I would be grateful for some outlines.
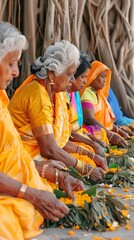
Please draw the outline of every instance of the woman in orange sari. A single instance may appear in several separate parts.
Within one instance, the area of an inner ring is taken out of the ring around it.
[[[88,162],[85,163],[80,160],[84,160],[84,155],[90,154],[93,159],[95,154],[81,147],[80,152],[77,152],[78,146],[69,140],[71,134],[70,124],[68,118],[68,114],[66,102],[67,102],[67,97],[66,92],[70,87],[74,78],[74,74],[78,65],[79,57],[79,51],[75,46],[67,41],[62,41],[51,46],[44,52],[43,56],[39,57],[31,67],[31,74],[16,91],[9,104],[9,109],[15,126],[19,132],[24,145],[34,160],[47,158],[47,159],[51,158],[62,162],[68,166],[74,166],[82,175],[88,174],[93,180],[102,179],[104,173],[101,168],[93,168],[96,166],[93,160],[87,156]]]
[[[99,61],[95,61],[91,63],[91,68],[88,74],[87,78],[87,82],[83,89],[80,91],[82,106],[83,110],[84,122],[87,125],[96,125],[96,124],[104,128],[107,132],[107,136],[111,144],[116,144],[125,148],[127,144],[123,138],[119,136],[119,134],[124,137],[125,137],[129,136],[123,131],[116,126],[114,125],[115,117],[109,104],[107,100],[108,96],[109,88],[110,90],[111,73],[110,69],[105,65]]]
[[[32,159],[23,146],[18,132],[16,131],[7,107],[9,101],[5,91],[6,87],[9,85],[13,78],[18,76],[19,72],[18,67],[18,63],[20,59],[22,50],[26,48],[27,44],[26,38],[11,24],[4,22],[0,22],[0,134],[0,207],[0,217],[1,221],[0,228],[0,239],[21,240],[30,239],[41,233],[40,225],[44,222],[44,218],[49,219],[53,221],[57,221],[65,215],[69,210],[64,204],[57,199],[53,193],[53,189],[48,181],[40,177],[35,167],[35,165]],[[61,185],[68,185],[70,195],[73,190],[82,190],[83,186],[79,181],[73,180],[71,176],[70,184],[67,179],[67,174],[63,176]],[[45,174],[45,168],[43,173],[45,177],[53,181],[53,171],[55,174],[55,170],[51,167],[49,167],[49,177],[47,169],[46,170],[47,177]]]

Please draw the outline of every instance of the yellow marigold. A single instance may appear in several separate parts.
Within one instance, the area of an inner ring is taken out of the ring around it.
[[[94,226],[96,227],[98,225],[95,221]]]
[[[131,226],[128,224],[126,224],[125,229],[127,230],[131,230]]]
[[[77,225],[72,228],[76,230],[80,229],[80,226],[77,226]]]
[[[104,188],[109,188],[109,186],[110,185],[106,184],[105,183]]]
[[[63,229],[65,227],[62,225],[60,225],[59,228]]]
[[[107,191],[111,194],[113,194],[115,190],[113,189],[115,188],[111,188]]]
[[[112,224],[109,222],[107,222],[107,226],[110,227],[111,227]]]
[[[122,197],[124,195],[120,193],[117,194],[118,197]]]
[[[130,186],[125,186],[125,189],[130,189]]]
[[[118,171],[118,168],[110,168],[106,171],[109,172],[113,172],[114,173]]]
[[[108,216],[108,213],[106,212],[103,213],[105,214],[103,215]]]
[[[110,153],[112,153],[114,155],[121,155],[127,152],[127,149],[117,150],[119,149],[110,149]]]
[[[84,202],[87,201],[85,202],[90,203],[92,201],[91,197],[87,194],[83,194],[82,196],[82,191],[77,191],[79,192],[74,192],[75,196],[74,194],[75,201],[74,199],[66,198],[61,198],[60,200],[66,204],[73,204],[74,201],[76,205],[83,208],[84,206]]]
[[[129,206],[130,205],[126,204],[124,205],[127,210],[129,207]]]
[[[122,191],[127,192],[129,191],[129,189],[125,189]]]
[[[128,211],[126,210],[121,210],[121,212],[124,217],[128,217]]]
[[[75,232],[74,231],[70,231],[69,230],[68,235],[73,236],[75,235]]]
[[[113,237],[115,238],[110,238],[110,240],[121,240],[121,238],[119,237]]]

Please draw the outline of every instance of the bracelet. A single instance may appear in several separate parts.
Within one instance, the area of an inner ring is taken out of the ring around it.
[[[45,178],[46,170],[49,165],[48,164],[44,164],[41,172],[41,177],[44,178]]]
[[[87,178],[89,178],[89,177],[92,173],[94,169],[92,166],[91,168],[87,175]]]
[[[93,152],[92,160],[94,160],[95,156],[95,153]]]
[[[75,169],[78,171],[82,170],[83,166],[83,162],[79,160],[78,159],[75,167]]]
[[[55,179],[56,177],[55,183],[58,190],[59,188],[59,180],[58,182],[59,173],[57,168],[55,168]]]
[[[24,184],[22,184],[18,194],[17,197],[18,198],[22,198],[25,192],[26,192],[27,186]]]
[[[76,150],[76,154],[77,152],[80,156],[82,154],[83,150],[84,149],[78,146]]]
[[[109,141],[112,139],[113,135],[112,131],[109,139]]]

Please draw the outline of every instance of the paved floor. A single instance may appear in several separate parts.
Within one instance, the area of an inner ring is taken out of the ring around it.
[[[73,229],[65,229],[56,228],[44,229],[43,233],[39,236],[33,239],[36,240],[79,240],[93,240],[94,236],[102,237],[107,240],[130,240],[134,240],[134,199],[129,199],[125,200],[121,200],[126,204],[127,203],[128,204],[130,208],[129,213],[130,211],[131,221],[130,219],[131,230],[127,230],[126,231],[125,226],[118,229],[118,230],[110,232],[105,232],[89,231],[91,232],[80,230],[74,230],[72,231],[76,234],[74,236],[70,236],[69,237],[68,232]],[[124,189],[116,188],[115,189],[115,195],[119,193],[121,193],[124,195],[133,195],[134,197],[134,188],[129,189],[128,192],[124,192]],[[115,237],[119,237],[115,239],[114,239]]]

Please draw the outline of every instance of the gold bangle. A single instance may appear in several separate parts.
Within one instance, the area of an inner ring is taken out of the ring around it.
[[[95,153],[93,152],[92,160],[94,160],[95,156]]]
[[[41,177],[44,178],[45,178],[47,166],[48,167],[50,166],[48,164],[44,164],[41,172]]]
[[[59,189],[59,180],[58,182],[59,173],[57,168],[55,168],[55,175],[56,181],[55,179],[56,188]]]
[[[24,184],[22,184],[18,194],[17,197],[18,198],[22,198],[25,192],[26,192],[27,186]]]
[[[75,169],[78,171],[82,170],[83,166],[83,162],[79,160],[78,159],[75,167]]]
[[[87,176],[89,179],[89,177],[92,173],[94,169],[92,166],[89,172],[88,172]]]
[[[109,139],[110,142],[113,136],[113,134],[112,131]]]

